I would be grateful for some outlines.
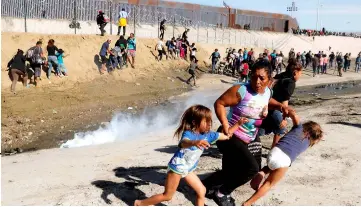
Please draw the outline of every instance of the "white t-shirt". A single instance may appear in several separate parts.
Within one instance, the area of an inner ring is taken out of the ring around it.
[[[128,17],[128,13],[125,11],[120,11],[119,14],[119,18],[127,18]]]
[[[283,63],[282,62],[283,59],[282,56],[278,56],[276,59],[277,64]]]
[[[196,47],[192,47],[190,48],[191,50],[191,55],[194,56],[196,55],[196,50],[192,50],[195,49],[196,49]]]
[[[163,45],[164,45],[163,41],[159,40],[159,42],[157,44],[157,50],[162,50],[163,49]]]

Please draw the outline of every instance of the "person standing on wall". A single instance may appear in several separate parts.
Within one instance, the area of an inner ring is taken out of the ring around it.
[[[105,29],[104,29],[107,23],[108,19],[104,12],[100,10],[98,15],[97,16],[97,25],[98,25],[101,32],[101,36],[104,36],[105,32],[106,32]]]
[[[166,29],[165,27],[166,19],[163,19],[160,23],[160,39],[163,40],[164,38],[164,33]]]
[[[121,28],[123,27],[123,36],[125,36],[126,31],[127,19],[129,14],[126,12],[124,8],[121,9],[123,10],[119,12],[118,30],[117,36],[118,35],[120,35]]]

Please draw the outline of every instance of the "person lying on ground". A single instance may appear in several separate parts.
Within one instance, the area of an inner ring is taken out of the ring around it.
[[[293,126],[292,130],[285,135],[268,154],[267,162],[267,166],[262,169],[251,181],[251,187],[256,191],[247,201],[242,204],[245,206],[249,206],[253,204],[262,197],[274,186],[284,177],[288,169],[298,156],[311,147],[318,143],[323,137],[323,132],[321,126],[317,123],[313,121],[309,121],[301,124],[300,120],[294,110],[289,110],[289,115],[293,122]],[[262,185],[260,185],[266,175],[269,175]]]
[[[182,177],[186,181],[189,186],[194,189],[197,195],[196,206],[203,206],[205,201],[205,196],[206,190],[202,183],[194,171],[204,150],[210,147],[210,144],[214,143],[218,140],[220,141],[229,139],[229,137],[221,133],[210,131],[212,122],[212,113],[210,109],[202,105],[194,105],[186,110],[182,116],[180,124],[174,135],[180,138],[178,149],[168,164],[168,171],[165,183],[165,188],[163,193],[155,195],[147,199],[141,200],[137,200],[134,202],[134,206],[141,206],[154,205],[166,201],[170,201],[175,193]],[[248,121],[246,118],[241,118],[233,127],[229,128],[229,132],[234,132],[239,126]]]
[[[28,88],[29,86],[28,82],[27,84],[27,79],[28,77],[26,71],[25,63],[26,61],[26,56],[25,58],[24,53],[22,50],[18,49],[17,54],[8,62],[7,67],[11,76],[12,80],[11,91],[12,92],[15,94],[15,88],[19,78],[20,77],[22,78],[23,86]]]

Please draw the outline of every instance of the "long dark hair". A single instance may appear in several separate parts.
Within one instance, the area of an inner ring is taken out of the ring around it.
[[[212,113],[210,109],[205,106],[201,105],[194,105],[187,109],[182,116],[180,123],[177,129],[174,134],[174,137],[176,137],[180,139],[183,132],[189,130],[193,130],[197,129],[200,125],[203,119],[205,118],[207,122],[211,122],[212,124]]]

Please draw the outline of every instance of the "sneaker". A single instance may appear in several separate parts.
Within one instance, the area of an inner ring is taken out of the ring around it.
[[[218,206],[235,206],[235,200],[229,195],[225,195],[221,197],[217,196],[215,191],[213,199]]]

